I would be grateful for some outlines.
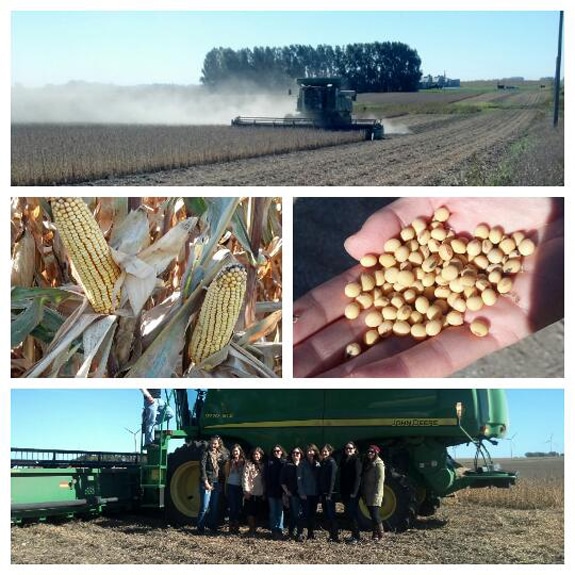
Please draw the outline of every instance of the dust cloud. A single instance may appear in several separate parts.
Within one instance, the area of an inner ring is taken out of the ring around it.
[[[39,88],[30,88],[17,85],[12,88],[11,123],[112,123],[135,124],[188,125],[224,124],[229,125],[234,116],[273,116],[282,117],[295,111],[296,97],[286,93],[256,93],[243,87],[231,86],[224,91],[212,92],[201,86],[159,85],[124,86],[78,82],[71,82],[64,85],[50,85]]]

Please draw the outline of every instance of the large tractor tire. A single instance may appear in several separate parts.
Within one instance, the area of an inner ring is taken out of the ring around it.
[[[417,506],[415,492],[414,488],[405,476],[392,471],[386,471],[383,502],[380,508],[380,515],[386,531],[397,532],[402,532],[412,527],[416,517],[416,510]],[[372,528],[368,510],[363,500],[361,500],[359,508],[359,524],[361,529],[368,530]]]
[[[179,525],[192,524],[198,516],[200,505],[199,489],[200,475],[200,462],[202,447],[199,443],[177,448],[168,458],[168,465],[165,498],[166,516],[171,523]]]

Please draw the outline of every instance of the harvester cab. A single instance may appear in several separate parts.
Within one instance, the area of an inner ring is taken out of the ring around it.
[[[383,139],[384,131],[381,121],[374,119],[356,119],[352,117],[353,103],[356,99],[356,91],[343,89],[343,79],[336,77],[297,78],[297,83],[299,87],[296,109],[296,114],[279,118],[238,116],[232,120],[232,126],[287,127],[312,128],[328,130],[351,131],[363,131],[367,140],[376,140]]]

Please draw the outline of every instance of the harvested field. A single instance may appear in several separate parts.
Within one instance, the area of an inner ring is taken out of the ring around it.
[[[317,186],[343,185],[563,185],[564,156],[562,124],[552,129],[550,90],[495,90],[491,89],[407,94],[372,94],[359,96],[356,108],[358,117],[383,117],[387,136],[384,140],[371,142],[359,141],[362,135],[355,133],[329,133],[313,130],[238,128],[219,126],[169,127],[135,126],[12,126],[12,185],[90,184],[95,185],[279,185]],[[528,172],[520,166],[532,166]]]
[[[522,479],[510,490],[493,489],[465,491],[445,500],[435,516],[420,519],[414,528],[401,534],[387,533],[383,544],[373,544],[365,532],[366,540],[358,546],[340,545],[326,542],[327,533],[320,533],[316,540],[299,543],[288,541],[272,541],[263,528],[255,539],[226,534],[197,536],[192,527],[175,527],[167,525],[159,518],[141,516],[103,517],[87,521],[77,520],[12,527],[11,562],[21,564],[214,564],[218,563],[305,564],[564,564],[563,458],[526,459],[517,458],[501,464],[508,468],[520,468]],[[518,494],[502,500],[499,493]]]

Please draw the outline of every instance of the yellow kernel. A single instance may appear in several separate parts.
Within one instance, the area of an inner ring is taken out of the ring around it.
[[[407,321],[411,316],[413,310],[412,309],[410,305],[406,304],[402,305],[397,311],[397,315],[396,317],[398,321]]]
[[[417,238],[418,243],[423,246],[426,245],[429,241],[431,237],[431,232],[427,229],[425,229],[418,233]]]
[[[505,237],[499,244],[499,248],[507,255],[513,251],[516,247],[515,241],[511,238],[509,237]]]
[[[449,311],[446,316],[446,323],[451,326],[459,326],[463,324],[463,315],[461,312],[455,310]]]
[[[496,291],[490,288],[486,289],[481,292],[481,297],[483,301],[486,306],[490,306],[494,305],[497,301],[497,296],[498,298]]]
[[[384,320],[378,327],[377,330],[379,335],[383,337],[392,333],[393,327],[393,321],[388,320]]]
[[[422,267],[423,271],[427,273],[432,271],[436,268],[440,261],[440,257],[436,254],[433,254],[430,256],[423,262]]]
[[[384,270],[378,269],[379,270],[375,270],[374,275],[376,286],[381,287],[385,282],[385,275]]]
[[[501,294],[506,294],[510,292],[512,290],[513,286],[513,280],[509,277],[503,277],[497,284],[497,291]]]
[[[407,241],[415,238],[416,237],[416,233],[413,227],[411,226],[407,226],[400,231],[400,236],[403,241],[407,242]]]
[[[412,221],[411,226],[417,234],[421,233],[422,231],[426,229],[427,225],[426,221],[422,218],[417,218]]]
[[[431,238],[436,240],[437,241],[441,242],[446,239],[447,234],[447,230],[444,229],[446,228],[441,227],[437,227],[432,230],[431,231]]]
[[[402,245],[395,250],[393,254],[397,262],[406,262],[411,252],[411,251],[408,246]]]
[[[448,300],[449,305],[455,310],[459,312],[463,313],[466,311],[467,307],[466,302],[464,298],[460,296],[456,296],[450,301]]]
[[[430,320],[434,320],[440,318],[443,314],[442,310],[438,303],[433,303],[435,304],[430,305],[425,315]]]
[[[386,297],[379,297],[379,298],[373,300],[373,306],[377,309],[381,309],[390,305],[389,299]]]
[[[405,269],[399,272],[397,275],[396,281],[403,286],[408,287],[412,285],[415,280],[415,274],[410,270]]]
[[[483,276],[478,278],[475,284],[475,286],[479,292],[481,292],[491,287],[491,282],[490,284],[489,279]]]
[[[360,276],[360,280],[362,289],[362,291],[367,292],[373,290],[376,284],[374,276],[370,274],[366,273],[362,273]]]
[[[373,302],[373,296],[369,293],[362,292],[360,295],[356,297],[356,301],[362,309],[367,309],[372,306]]]
[[[389,283],[393,284],[397,281],[397,277],[399,273],[399,269],[396,267],[390,267],[385,270],[384,275],[385,281]]]
[[[424,321],[424,317],[423,314],[416,310],[413,310],[409,318],[409,322],[412,324],[422,323]]]
[[[438,335],[441,331],[443,326],[442,325],[442,321],[439,319],[433,319],[435,320],[428,321],[425,325],[426,334],[431,337]]]
[[[464,287],[462,283],[462,278],[458,277],[449,282],[449,288],[453,294],[458,294],[463,293],[464,289]]]
[[[493,247],[487,254],[487,257],[489,261],[489,262],[497,264],[502,262],[504,255],[503,251],[501,249]]]
[[[486,270],[489,265],[489,260],[488,260],[486,255],[482,254],[481,254],[474,258],[474,263],[479,269]]]
[[[489,325],[485,319],[476,318],[471,322],[470,327],[470,331],[475,335],[479,337],[485,337],[489,332]]]
[[[427,336],[426,328],[423,324],[419,323],[414,323],[411,327],[410,332],[412,337],[417,340],[421,340],[426,338]]]
[[[376,255],[372,254],[367,254],[360,259],[360,264],[364,267],[372,267],[376,265],[378,261],[378,257]]]
[[[361,309],[360,305],[356,302],[351,302],[345,307],[344,314],[346,318],[352,320],[358,317],[360,313]]]
[[[465,254],[467,250],[467,243],[465,239],[463,238],[455,238],[451,241],[450,245],[454,253],[459,254]]]
[[[383,251],[389,253],[394,253],[401,245],[401,241],[397,238],[392,238],[387,240],[384,244],[384,246]]]
[[[497,268],[490,271],[488,277],[488,281],[493,284],[497,284],[502,278],[503,276],[503,272],[501,268]]]
[[[385,268],[389,268],[395,265],[396,261],[395,256],[391,253],[384,253],[379,256],[379,263]]]
[[[419,250],[417,251],[412,251],[408,257],[408,261],[413,264],[419,266],[423,263],[424,259],[423,255]]]
[[[474,286],[477,278],[477,274],[474,272],[463,272],[463,273],[459,279],[461,284],[463,288],[472,287]]]
[[[441,207],[436,209],[432,218],[436,221],[440,222],[444,222],[448,220],[450,215],[450,212],[448,208],[444,206]]]
[[[466,244],[466,251],[468,255],[472,258],[476,257],[477,256],[481,253],[482,248],[481,247],[481,243],[479,240],[475,239]]]
[[[473,235],[477,238],[484,239],[488,238],[489,236],[490,229],[488,225],[484,224],[480,224],[475,228],[474,233]]]
[[[516,245],[518,246],[525,237],[525,233],[521,231],[516,231],[511,234],[511,238],[514,240]]]
[[[367,331],[366,331],[363,337],[363,340],[366,345],[370,346],[375,344],[380,338],[379,332],[375,329],[371,329]]]
[[[367,326],[373,328],[378,327],[383,321],[382,315],[380,311],[373,311],[368,313],[365,317],[364,321]]]
[[[415,300],[414,305],[415,309],[419,312],[423,314],[425,314],[429,308],[430,306],[429,300],[424,296],[420,296]]]
[[[520,258],[509,258],[503,265],[503,273],[509,273],[513,274],[518,273],[521,269],[522,263]]]
[[[350,358],[353,357],[358,356],[361,352],[361,348],[360,344],[356,343],[351,343],[346,346],[346,352],[345,350],[346,357]]]
[[[411,328],[410,324],[406,321],[395,321],[393,325],[393,333],[396,335],[402,336],[410,334]]]
[[[503,229],[499,226],[494,226],[494,227],[490,229],[489,233],[488,238],[493,244],[499,244],[502,239],[504,235]]]
[[[421,280],[422,284],[425,288],[433,286],[435,283],[435,275],[432,273],[426,273],[422,276]]]
[[[452,246],[448,245],[450,244],[441,244],[438,250],[438,254],[441,259],[445,261],[450,261],[453,257],[454,252]]]
[[[393,306],[390,305],[383,308],[382,307],[381,313],[384,320],[395,320],[397,317],[397,308]]]
[[[417,294],[415,290],[411,288],[409,288],[402,293],[404,299],[406,303],[410,304],[414,303],[415,299],[417,298]]]
[[[483,254],[487,255],[493,248],[494,247],[492,242],[488,239],[484,239],[481,244],[481,247]]]
[[[397,309],[398,309],[404,305],[405,301],[402,295],[398,294],[396,294],[391,297],[390,301],[391,305]]]
[[[459,271],[456,265],[452,264],[450,264],[441,269],[441,277],[449,282],[449,281],[453,280],[459,276]]]
[[[346,285],[344,291],[346,296],[354,298],[358,296],[361,292],[361,285],[357,282],[351,282]]]
[[[467,308],[471,311],[478,311],[483,308],[484,303],[482,299],[479,295],[475,295],[468,298],[467,297],[466,304]]]
[[[447,298],[451,292],[451,291],[448,286],[439,286],[435,289],[434,293],[435,297],[439,299],[447,299]]]
[[[533,241],[528,238],[524,238],[518,245],[518,251],[522,256],[526,257],[534,253],[535,249],[535,245]]]

